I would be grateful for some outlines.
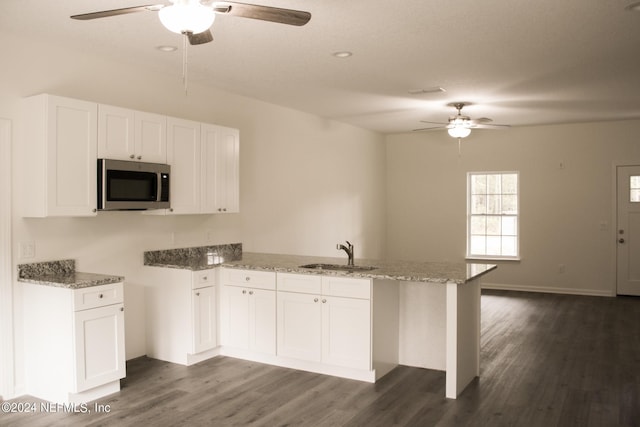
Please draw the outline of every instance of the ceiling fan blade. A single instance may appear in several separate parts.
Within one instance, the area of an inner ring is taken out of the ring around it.
[[[189,33],[187,34],[189,42],[192,45],[198,45],[208,43],[213,41],[213,37],[211,31],[209,30],[205,30],[204,32],[198,33],[197,34]]]
[[[89,20],[107,17],[120,15],[139,12],[146,11],[156,11],[164,7],[164,4],[150,4],[148,5],[144,5],[132,7],[109,10],[87,13],[83,14],[73,15],[70,18],[78,20]]]
[[[437,127],[433,127],[414,129],[411,131],[415,132],[428,131],[436,130],[440,130],[448,128],[445,126],[439,126]]]
[[[214,11],[240,17],[248,18],[285,24],[289,25],[300,26],[304,25],[310,20],[311,16],[310,12],[257,5],[227,1],[222,2],[213,2]]]
[[[438,122],[434,122],[430,121],[420,120],[421,123],[436,124],[444,126],[448,125],[449,123]]]
[[[472,126],[470,126],[474,129],[497,129],[495,130],[502,129],[506,129],[511,127],[510,125],[498,124],[485,124],[479,123],[481,124],[476,124]]]

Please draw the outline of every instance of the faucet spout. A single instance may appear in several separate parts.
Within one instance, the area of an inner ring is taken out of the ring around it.
[[[343,244],[337,244],[336,247],[337,250],[343,250],[347,253],[348,259],[348,265],[353,267],[354,263],[354,246],[348,241],[346,241],[348,247]]]

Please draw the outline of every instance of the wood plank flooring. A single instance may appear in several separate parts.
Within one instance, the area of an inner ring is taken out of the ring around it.
[[[444,399],[445,379],[443,372],[400,366],[375,384],[336,378],[221,357],[188,368],[143,357],[130,361],[121,392],[99,400],[99,404],[110,405],[110,412],[92,413],[69,413],[0,414],[1,426],[278,426],[598,426],[640,426],[640,298],[623,297],[611,298],[495,291],[482,291],[481,377],[470,385],[457,400]],[[34,398],[22,397],[13,402],[40,402]]]

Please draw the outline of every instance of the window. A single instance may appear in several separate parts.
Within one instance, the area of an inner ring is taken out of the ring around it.
[[[640,176],[631,176],[630,179],[630,197],[629,199],[631,203],[636,203],[640,202]]]
[[[504,172],[476,173],[468,173],[467,228],[467,257],[472,258],[492,258],[517,259],[519,255],[519,182],[519,172]]]

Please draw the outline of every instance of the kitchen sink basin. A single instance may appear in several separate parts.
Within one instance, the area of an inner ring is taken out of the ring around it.
[[[376,269],[378,267],[370,266],[364,266],[332,264],[318,263],[309,264],[298,266],[301,268],[305,268],[319,270],[328,270],[347,271],[351,272],[358,271],[368,271]]]

